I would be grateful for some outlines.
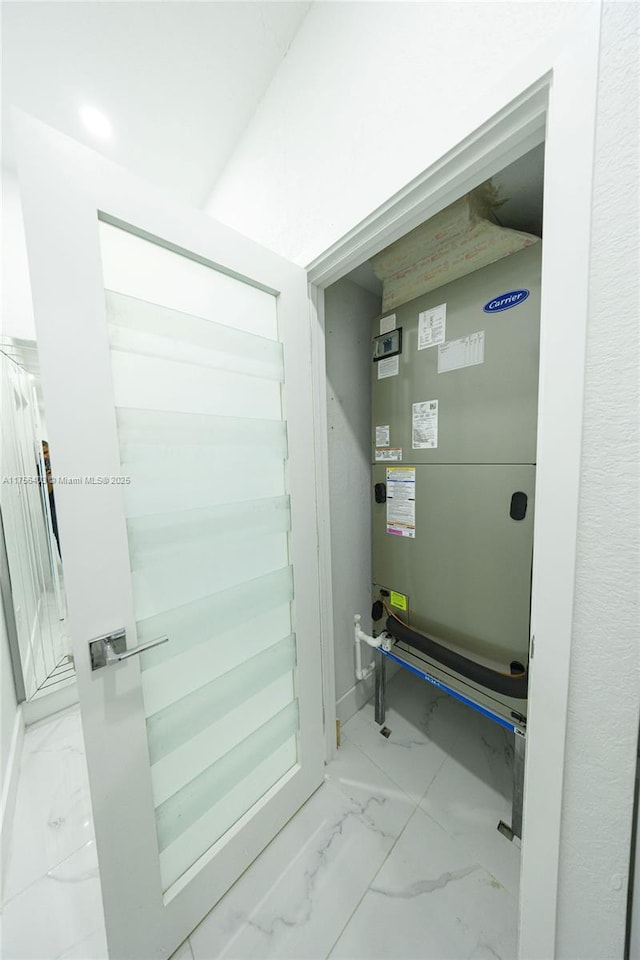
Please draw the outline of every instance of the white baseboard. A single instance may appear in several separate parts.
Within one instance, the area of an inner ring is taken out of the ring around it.
[[[359,681],[336,702],[336,715],[341,725],[346,724],[349,719],[366,703],[372,698],[374,691],[374,685],[373,676],[365,680]]]
[[[3,782],[2,795],[0,801],[0,853],[2,863],[0,881],[0,904],[3,904],[4,874],[8,860],[10,842],[18,788],[20,765],[24,735],[24,721],[22,705],[18,705],[16,713],[9,752]]]
[[[22,704],[23,710],[24,724],[28,726],[78,703],[78,695],[77,682],[74,678],[72,682],[65,682],[61,689],[52,688],[50,692],[43,692],[33,699]]]
[[[336,716],[342,726],[353,716],[374,696],[374,679],[372,675],[368,680],[359,681],[345,694],[336,701]],[[397,674],[401,667],[392,661],[388,661],[386,667],[386,676],[387,684]]]

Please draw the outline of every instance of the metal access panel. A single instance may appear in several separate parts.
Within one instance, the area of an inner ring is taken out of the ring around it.
[[[396,308],[396,326],[402,329],[402,351],[397,360],[399,374],[380,378],[381,364],[395,361],[373,361],[372,432],[372,462],[376,460],[376,426],[389,426],[389,448],[400,449],[405,463],[535,463],[536,449],[540,290],[541,242]],[[419,314],[446,303],[445,338],[449,345],[482,332],[484,362],[438,374],[440,350],[438,345],[418,350]],[[412,405],[438,399],[438,448],[413,448]],[[484,312],[484,306],[507,291],[529,290],[525,301],[495,314]],[[373,323],[372,337],[380,335],[380,318]]]
[[[541,244],[537,244],[395,309],[397,327],[402,327],[402,349],[394,360],[373,361],[372,485],[373,595],[411,627],[473,661],[498,672],[509,673],[513,661],[528,666],[537,426]],[[421,662],[436,678],[504,717],[526,716],[526,701],[513,699],[485,688],[400,642],[392,649],[409,663]],[[437,343],[419,350],[420,314],[446,304],[445,339],[469,365],[447,370]],[[437,445],[414,448],[414,404],[437,401]],[[413,480],[415,487],[408,486],[404,526],[393,499],[393,476]],[[514,291],[528,291],[504,310],[488,313],[483,307]],[[379,377],[378,363],[397,363],[397,375],[387,367]],[[372,338],[380,337],[380,318],[373,323]],[[382,629],[387,613],[376,625]],[[395,472],[409,468],[409,475]]]
[[[378,599],[380,587],[388,592],[387,606],[411,627],[471,659],[497,671],[508,671],[513,660],[526,665],[528,658],[530,599],[535,480],[535,467],[529,465],[441,464],[415,466],[415,537],[387,533],[388,502],[373,504],[373,565],[374,599]],[[516,492],[527,497],[525,517],[517,521],[511,517],[511,499]],[[378,464],[373,468],[373,484],[386,484],[388,470],[394,467]],[[509,704],[520,713],[527,712],[522,700]],[[490,698],[506,703],[506,698],[491,692]],[[463,684],[481,689],[466,679]]]

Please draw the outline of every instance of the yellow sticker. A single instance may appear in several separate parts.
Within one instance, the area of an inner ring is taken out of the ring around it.
[[[402,594],[397,592],[391,591],[390,596],[390,601],[391,605],[403,611],[407,611],[407,597]]]

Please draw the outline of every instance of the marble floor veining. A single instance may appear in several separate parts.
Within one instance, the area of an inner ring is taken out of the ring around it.
[[[519,850],[495,829],[499,819],[509,820],[513,738],[501,728],[403,670],[389,683],[386,725],[392,731],[388,738],[381,736],[369,703],[343,727],[343,744],[326,770],[324,783],[234,885],[174,955],[173,960],[212,960],[216,958],[303,958],[463,960],[511,959],[515,957]],[[29,729],[25,738],[12,851],[5,875],[2,946],[4,960],[105,960],[106,949],[88,788],[78,710],[74,708]]]
[[[74,707],[28,728],[25,734],[8,862],[3,870],[2,911],[2,957],[6,960],[72,960],[98,960],[106,956],[100,886],[84,747],[78,707]]]

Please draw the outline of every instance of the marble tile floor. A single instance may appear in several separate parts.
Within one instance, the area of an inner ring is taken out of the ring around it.
[[[310,958],[461,960],[510,960],[515,957],[519,850],[495,829],[500,818],[510,821],[512,738],[509,733],[403,670],[389,684],[386,726],[392,731],[388,739],[381,735],[369,703],[343,727],[343,743],[327,770],[324,783],[182,945],[171,960],[212,960],[216,958]],[[100,888],[78,709],[73,708],[29,729],[25,738],[12,850],[5,873],[2,956],[8,960],[105,960],[106,948],[101,911]]]

